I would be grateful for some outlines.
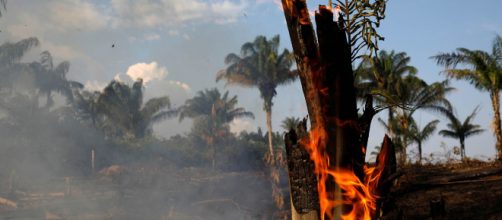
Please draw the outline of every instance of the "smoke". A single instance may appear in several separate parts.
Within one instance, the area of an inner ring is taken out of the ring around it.
[[[23,74],[0,67],[0,153],[0,197],[17,202],[18,210],[0,205],[0,219],[153,219],[258,219],[271,218],[276,209],[273,203],[270,183],[264,171],[263,155],[267,150],[266,132],[256,132],[255,120],[234,120],[224,139],[211,147],[191,132],[192,120],[180,122],[175,116],[153,124],[153,134],[140,139],[125,133],[116,138],[107,132],[116,125],[98,115],[93,122],[93,114],[76,107],[81,98],[89,101],[88,110],[92,110],[94,96],[102,92],[113,79],[131,87],[138,78],[143,78],[143,104],[152,98],[168,96],[173,108],[178,108],[202,89],[215,86],[214,75],[222,66],[225,54],[238,49],[244,38],[230,34],[221,42],[221,33],[232,33],[242,29],[234,24],[242,19],[250,1],[219,0],[215,1],[192,0],[118,1],[101,2],[95,1],[9,1],[6,13],[0,18],[2,34],[0,45],[7,39],[13,42],[32,36],[39,37],[40,46],[30,49],[16,65],[28,65],[39,60],[39,52],[49,50],[55,59],[54,64],[68,60],[71,65],[65,77],[83,84],[83,89],[73,89],[73,101],[54,89],[49,95],[40,90],[40,82],[44,81],[28,69]],[[252,96],[239,96],[239,102],[255,107],[261,112],[261,102],[252,90]],[[16,83],[9,87],[5,75],[16,76]],[[47,105],[47,96],[55,100],[55,105]],[[215,157],[214,169],[211,161]]]
[[[56,104],[49,107],[41,82],[45,82],[45,72],[38,72],[31,68],[36,59],[13,64],[24,68],[14,69],[0,67],[0,73],[14,76],[12,88],[0,87],[0,168],[0,198],[15,202],[17,208],[0,204],[0,219],[121,219],[261,219],[276,211],[272,202],[270,182],[264,173],[263,154],[266,150],[266,140],[261,132],[257,137],[240,136],[236,133],[252,128],[251,122],[243,119],[231,123],[232,133],[212,149],[191,134],[174,136],[168,139],[159,138],[154,135],[141,138],[108,135],[107,130],[115,127],[100,116],[93,120],[91,110],[81,107],[82,99],[92,103],[92,94],[103,93],[107,83],[92,79],[85,83],[83,90],[74,89],[72,98],[65,97],[55,88],[50,96],[56,100]],[[145,85],[145,103],[149,98],[165,95],[174,98],[174,103],[181,103],[192,95],[191,88],[188,84],[169,78],[168,68],[155,62],[137,63],[129,66],[123,74],[116,74],[115,79],[131,86],[135,80],[142,78]],[[212,158],[217,161],[214,168],[210,168]],[[251,137],[258,139],[251,142]],[[171,127],[166,129],[177,130]]]

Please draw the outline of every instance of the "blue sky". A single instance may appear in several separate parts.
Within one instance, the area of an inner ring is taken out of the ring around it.
[[[152,78],[145,87],[148,97],[169,95],[177,107],[201,89],[216,87],[227,90],[239,96],[240,104],[255,113],[257,119],[236,121],[233,125],[235,130],[249,129],[254,130],[257,126],[265,127],[265,119],[257,90],[234,87],[225,87],[223,83],[216,83],[214,79],[216,72],[224,66],[223,60],[226,54],[239,51],[241,45],[259,35],[272,36],[280,33],[282,46],[291,48],[282,11],[273,0],[135,0],[109,0],[105,1],[61,0],[33,1],[29,0],[8,1],[8,10],[0,20],[0,42],[19,40],[33,35],[41,40],[42,45],[27,56],[26,60],[35,59],[42,50],[50,50],[57,60],[67,60],[71,62],[70,78],[84,82],[88,89],[99,89],[115,78],[130,82],[132,75]],[[407,52],[412,59],[411,64],[419,68],[419,76],[430,82],[443,80],[444,76],[438,73],[442,70],[429,57],[440,52],[449,52],[458,47],[491,51],[491,42],[497,33],[502,34],[502,0],[483,0],[475,2],[464,0],[389,0],[387,14],[379,32],[387,39],[380,44],[382,49]],[[489,127],[492,115],[488,94],[479,92],[467,83],[453,81],[451,85],[458,89],[449,96],[461,117],[465,117],[478,105],[482,107],[475,122],[482,125],[487,131],[481,135],[467,139],[467,156],[494,156],[494,138]],[[280,130],[280,121],[289,116],[306,116],[306,110],[299,82],[278,89],[273,114],[274,130]],[[156,134],[164,137],[187,132],[190,126],[189,120],[179,125],[177,120],[170,120],[156,126]],[[425,153],[442,152],[441,143],[450,148],[458,144],[456,140],[446,139],[437,135],[423,145]],[[381,142],[384,132],[375,119],[369,145],[370,149]],[[425,112],[419,112],[415,118],[423,125],[438,116]],[[328,1],[308,1],[311,9]],[[443,129],[446,123],[443,119],[439,128]]]

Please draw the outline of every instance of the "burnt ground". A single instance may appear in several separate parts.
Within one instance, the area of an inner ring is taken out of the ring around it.
[[[225,172],[202,168],[191,168],[177,169],[165,167],[137,165],[128,167],[113,167],[89,177],[71,177],[69,182],[64,178],[38,179],[27,183],[20,182],[9,192],[2,188],[0,198],[6,198],[16,203],[17,209],[0,203],[0,219],[32,220],[49,219],[108,220],[158,219],[163,220],[210,219],[275,219],[271,216],[276,210],[272,201],[270,183],[264,172]],[[386,208],[382,219],[502,219],[502,163],[467,162],[469,163],[447,165],[409,166],[400,170],[402,174],[398,179],[391,193],[386,199]]]
[[[139,167],[115,167],[110,170],[105,170],[91,177],[71,178],[69,185],[64,178],[47,179],[29,183],[19,183],[15,190],[9,193],[3,192],[0,197],[9,199],[17,204],[17,208],[0,204],[0,219],[7,219],[26,220],[37,219],[118,220],[159,219],[163,220],[172,219],[180,220],[189,219],[230,219],[262,219],[274,211],[271,195],[270,184],[263,172],[221,172],[198,168],[170,169],[166,168],[150,169]]]
[[[396,181],[396,185],[387,199],[387,209],[384,219],[502,219],[502,163],[489,163],[470,161],[462,164],[458,164],[437,166],[410,166],[400,170],[404,174]]]

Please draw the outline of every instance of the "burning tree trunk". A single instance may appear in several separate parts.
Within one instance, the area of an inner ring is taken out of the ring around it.
[[[305,0],[282,0],[283,7],[289,31],[299,74],[310,118],[311,130],[307,136],[305,120],[298,128],[298,132],[292,131],[286,135],[286,145],[290,178],[291,195],[293,219],[332,219],[350,216],[359,218],[363,216],[367,217],[374,214],[377,205],[373,201],[367,202],[368,197],[375,200],[374,194],[381,185],[378,181],[380,175],[385,171],[384,164],[375,168],[366,168],[365,163],[365,154],[371,120],[376,112],[372,106],[372,97],[368,96],[365,110],[362,117],[358,118],[350,47],[347,41],[342,21],[335,23],[331,9],[321,5],[315,15],[317,29],[316,33],[311,22]],[[389,154],[382,154],[382,163],[389,163]],[[349,199],[358,201],[347,202]]]

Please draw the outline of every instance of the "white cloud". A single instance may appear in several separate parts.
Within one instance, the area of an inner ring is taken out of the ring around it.
[[[215,0],[211,1],[199,0],[112,0],[105,2],[95,2],[83,0],[47,0],[43,1],[36,1],[27,5],[20,4],[18,9],[24,11],[13,16],[5,16],[2,20],[7,22],[6,30],[13,36],[27,36],[34,35],[40,37],[54,34],[97,31],[109,28],[154,28],[181,27],[187,24],[196,23],[210,23],[223,24],[236,22],[248,4],[245,0]],[[153,34],[149,34],[146,40],[157,40],[161,36]],[[170,31],[169,35],[178,35],[174,31]]]
[[[129,67],[126,73],[132,80],[136,80],[139,78],[143,79],[143,81],[146,85],[147,83],[153,80],[163,80],[168,74],[167,68],[166,67],[162,67],[157,64],[157,62],[153,62],[149,63],[138,63],[133,65]]]
[[[70,29],[79,29],[91,31],[102,29],[106,27],[110,17],[106,15],[101,11],[93,4],[87,1],[79,0],[67,0],[63,1],[52,1],[48,5],[48,13],[44,14],[48,16],[51,23],[60,30],[62,31]]]
[[[126,83],[131,83],[139,78],[143,79],[143,84],[149,88],[147,89],[152,91],[159,92],[156,90],[163,90],[171,92],[175,92],[175,90],[179,90],[185,95],[191,93],[191,86],[186,83],[180,81],[167,79],[168,71],[166,67],[160,65],[154,61],[149,63],[137,63],[129,66],[125,74],[119,73],[115,75],[114,80]]]
[[[177,86],[188,92],[191,91],[191,87],[187,84],[179,81],[170,80],[169,83],[173,85]]]
[[[114,25],[130,27],[164,27],[181,25],[187,23],[216,23],[221,24],[235,22],[238,18],[242,11],[248,4],[244,1],[237,2],[229,0],[222,0],[209,2],[200,0],[111,0],[112,8],[116,15]]]
[[[8,21],[7,30],[10,34],[16,37],[23,37],[31,35],[42,37],[52,34],[73,33],[76,31],[94,31],[101,30],[107,27],[111,20],[111,17],[107,15],[94,4],[83,0],[48,0],[38,2],[30,3],[30,5],[23,8],[23,12],[15,15],[6,17]]]

